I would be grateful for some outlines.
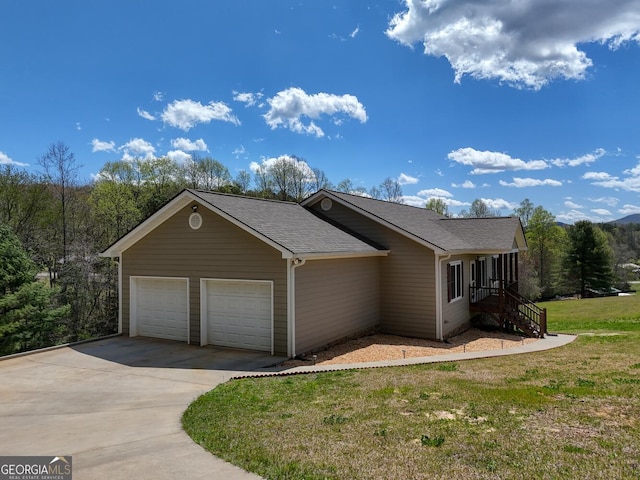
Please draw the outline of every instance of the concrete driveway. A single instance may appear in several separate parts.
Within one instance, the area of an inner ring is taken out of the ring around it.
[[[259,478],[211,455],[190,439],[181,428],[181,414],[196,397],[240,372],[261,370],[282,359],[260,353],[208,347],[196,347],[177,342],[150,339],[115,337],[85,344],[42,352],[0,361],[0,455],[30,455],[73,456],[73,479],[252,479]]]

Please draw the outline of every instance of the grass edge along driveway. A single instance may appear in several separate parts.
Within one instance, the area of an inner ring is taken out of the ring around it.
[[[558,349],[537,353],[450,363],[235,380],[222,385],[197,399],[183,415],[183,426],[191,437],[210,452],[245,469],[270,479],[489,478],[640,478],[640,296],[548,302],[549,330],[580,335],[574,343]]]

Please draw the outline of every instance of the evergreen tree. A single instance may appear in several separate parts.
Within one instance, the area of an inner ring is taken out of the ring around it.
[[[68,305],[58,306],[55,299],[59,291],[58,287],[53,288],[35,279],[36,267],[11,229],[0,222],[0,356],[52,345],[64,339],[64,324],[62,320],[69,315],[70,309]]]
[[[569,245],[567,254],[564,260],[565,274],[568,285],[578,290],[583,297],[589,289],[599,290],[610,288],[613,276],[611,265],[612,252],[604,232],[587,220],[578,222],[568,229]]]

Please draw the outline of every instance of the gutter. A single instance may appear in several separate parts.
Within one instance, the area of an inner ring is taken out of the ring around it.
[[[320,253],[305,253],[296,255],[295,258],[302,261],[311,260],[324,260],[335,259],[356,258],[375,257],[388,256],[391,250],[375,250],[373,251],[336,252]]]

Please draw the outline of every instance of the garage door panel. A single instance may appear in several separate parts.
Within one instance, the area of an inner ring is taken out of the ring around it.
[[[135,311],[138,334],[143,336],[183,341],[188,341],[188,283],[186,279],[136,278],[135,283],[136,292],[135,299]]]
[[[206,289],[207,310],[206,315],[208,343],[216,345],[265,351],[271,351],[272,335],[272,291],[270,282],[207,280]]]

